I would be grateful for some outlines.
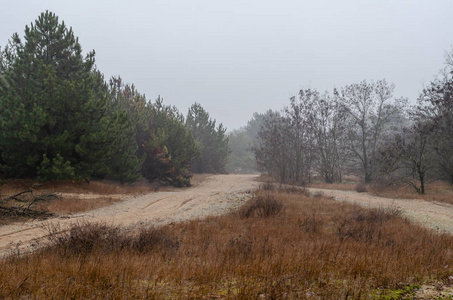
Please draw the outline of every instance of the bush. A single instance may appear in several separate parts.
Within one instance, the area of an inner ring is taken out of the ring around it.
[[[338,236],[341,242],[348,237],[354,240],[366,242],[379,241],[382,237],[382,229],[385,223],[395,219],[396,218],[401,216],[402,212],[399,208],[393,208],[365,209],[357,206],[356,208],[339,220],[337,224]]]
[[[269,182],[265,182],[265,183],[260,184],[259,189],[260,190],[268,192],[275,191],[275,192],[293,194],[299,194],[307,196],[309,196],[309,192],[306,188],[302,186],[288,185],[279,184],[279,185]]]
[[[367,184],[363,183],[358,183],[355,188],[355,191],[359,193],[363,193],[368,191],[368,187]]]
[[[274,184],[270,182],[265,182],[261,184],[260,183],[259,189],[265,191],[275,191],[276,189]]]
[[[251,200],[248,204],[244,206],[239,210],[239,214],[241,218],[245,218],[256,217],[265,218],[272,217],[277,215],[282,211],[283,205],[281,201],[277,200],[273,197],[268,195],[267,197],[259,196]]]
[[[141,229],[140,231],[132,232],[123,230],[118,227],[109,226],[105,224],[93,223],[86,223],[82,224],[75,224],[68,230],[62,230],[58,227],[53,227],[49,228],[49,235],[50,247],[55,247],[64,255],[86,255],[94,252],[107,253],[118,252],[126,250],[142,253],[146,253],[161,249],[160,250],[173,252],[179,248],[179,243],[177,239],[169,236],[161,229]]]

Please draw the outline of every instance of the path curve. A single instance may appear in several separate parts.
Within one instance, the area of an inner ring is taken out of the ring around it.
[[[87,212],[72,215],[68,217],[56,218],[44,221],[33,221],[8,225],[0,226],[0,258],[11,253],[11,251],[19,249],[26,252],[31,251],[43,240],[47,233],[45,228],[51,225],[58,225],[63,231],[73,224],[87,222],[99,222],[118,226],[131,227],[138,225],[160,225],[192,219],[202,218],[207,216],[223,214],[234,209],[250,198],[250,191],[258,187],[257,175],[212,175],[196,186],[175,191],[153,193],[133,198],[129,198],[110,206]],[[309,188],[310,193],[322,193],[337,200],[358,204],[366,207],[377,208],[396,207],[401,209],[406,217],[432,229],[453,233],[453,205],[413,199],[392,199],[374,196],[366,193],[358,193],[354,191],[346,191]]]
[[[429,228],[443,232],[444,231],[453,234],[453,205],[437,202],[428,201],[417,199],[394,199],[375,196],[368,193],[360,193],[353,191],[347,191],[323,189],[311,188],[307,189],[312,193],[321,193],[327,196],[335,198],[335,200],[355,203],[368,208],[385,208],[392,207],[401,209],[407,218]]]
[[[138,225],[161,225],[169,223],[215,215],[223,214],[234,209],[250,198],[251,192],[260,184],[256,181],[257,175],[213,175],[208,177],[198,185],[170,192],[159,192],[126,199],[113,205],[82,213],[72,215],[68,217],[55,218],[44,221],[35,220],[29,222],[0,226],[0,258],[18,249],[23,252],[33,251],[46,236],[48,226],[58,226],[62,230],[68,229],[72,225],[76,223],[93,222],[99,222],[118,226],[131,227]]]

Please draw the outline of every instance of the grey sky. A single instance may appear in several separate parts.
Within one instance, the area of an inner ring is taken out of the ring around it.
[[[199,102],[216,119],[231,130],[245,125],[254,112],[263,112],[269,109],[279,109],[288,104],[288,98],[303,88],[311,87],[323,91],[359,81],[384,78],[396,84],[395,96],[404,96],[414,101],[425,84],[432,80],[444,63],[444,53],[453,45],[453,0],[424,1],[408,0],[314,0],[310,1],[282,0],[278,1],[254,0],[207,1],[203,0],[182,1],[114,1],[27,1],[0,1],[0,45],[2,49],[14,32],[22,36],[26,25],[32,23],[44,10],[50,10],[74,30],[85,52],[95,49],[97,66],[107,79],[113,75],[121,75],[125,82],[133,83],[151,101],[161,94],[165,103],[175,105],[185,114],[192,103]]]

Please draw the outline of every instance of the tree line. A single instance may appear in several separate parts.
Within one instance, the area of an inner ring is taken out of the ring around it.
[[[250,148],[255,156],[257,169],[267,173],[281,182],[310,182],[315,177],[321,177],[326,183],[341,182],[345,175],[357,175],[366,183],[377,180],[389,183],[403,183],[414,187],[418,193],[424,194],[427,180],[446,180],[453,184],[453,62],[451,53],[447,58],[446,66],[441,75],[424,88],[415,105],[409,105],[407,99],[394,97],[394,85],[384,80],[354,83],[329,92],[321,93],[314,89],[301,90],[297,96],[291,98],[288,106],[281,111],[271,111],[266,114],[254,144]]]
[[[143,94],[139,93],[133,84],[125,84],[120,77],[113,77],[107,82],[101,72],[96,68],[94,50],[83,56],[81,47],[71,28],[60,22],[55,14],[46,11],[33,23],[25,28],[24,41],[15,33],[0,53],[0,172],[2,178],[37,178],[43,180],[84,180],[92,178],[109,178],[122,181],[133,181],[142,176],[150,180],[161,180],[177,186],[190,185],[190,172],[223,172],[230,152],[225,128],[211,119],[201,105],[196,103],[191,106],[185,118],[176,107],[165,105],[160,97],[154,102],[148,101]]]

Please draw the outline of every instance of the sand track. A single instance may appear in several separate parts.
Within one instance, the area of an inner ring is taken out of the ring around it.
[[[443,232],[447,232],[453,235],[453,205],[447,204],[445,203],[433,202],[417,199],[394,199],[375,196],[367,193],[358,193],[354,191],[346,191],[310,188],[309,189],[311,193],[320,193],[335,198],[335,200],[348,202],[358,204],[365,207],[372,208],[398,208],[402,210],[404,216],[411,220],[416,222],[426,227]]]
[[[87,212],[42,221],[36,220],[29,222],[0,226],[0,257],[18,250],[27,252],[33,250],[37,245],[42,244],[48,233],[46,229],[50,226],[58,226],[62,230],[66,230],[76,223],[97,222],[126,227],[133,227],[137,225],[159,225],[186,220],[206,217],[206,216],[223,214],[239,206],[251,196],[250,192],[258,186],[255,175],[214,175],[208,177],[197,186],[170,192],[162,192],[152,193],[133,198],[128,198],[113,205]]]
[[[49,226],[59,226],[60,230],[65,230],[75,223],[96,222],[131,228],[135,226],[150,225],[159,225],[223,214],[234,209],[249,199],[252,194],[248,193],[260,185],[256,180],[257,175],[214,175],[208,177],[197,186],[169,192],[162,192],[152,193],[133,198],[127,198],[113,205],[88,212],[41,221],[35,220],[29,222],[0,226],[0,258],[18,250],[27,252],[32,250],[45,240]],[[400,208],[405,216],[412,220],[432,229],[453,233],[453,205],[431,202],[420,200],[392,199],[374,196],[366,193],[359,193],[352,191],[331,190],[310,188],[310,193],[322,193],[339,201],[345,201],[358,204],[367,207],[393,207]]]

